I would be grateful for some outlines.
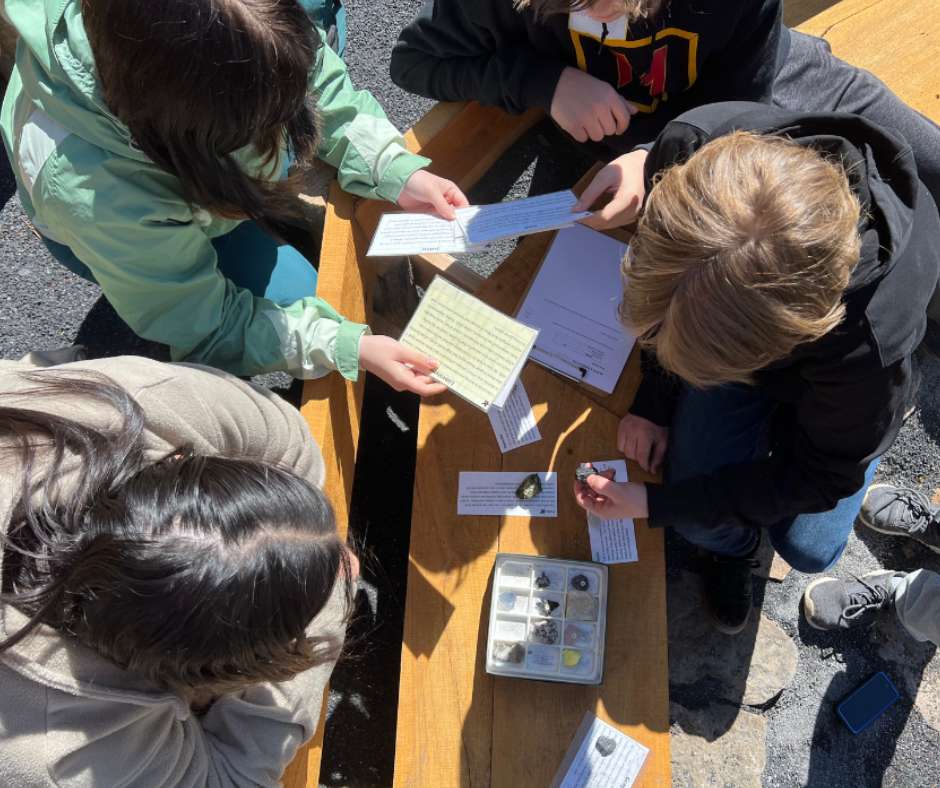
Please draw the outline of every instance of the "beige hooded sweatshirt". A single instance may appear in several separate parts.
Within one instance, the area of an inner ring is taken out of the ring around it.
[[[202,717],[194,714],[184,698],[144,681],[44,625],[31,636],[0,656],[0,786],[93,786],[97,788],[276,785],[299,746],[313,736],[318,723],[323,692],[333,666],[327,663],[279,684],[259,684],[217,700]],[[321,455],[298,411],[275,395],[216,370],[183,364],[167,365],[133,356],[59,365],[56,370],[93,370],[109,376],[135,398],[145,412],[147,454],[156,460],[181,444],[192,444],[199,453],[256,458],[284,464],[319,487],[325,474]],[[103,426],[117,420],[98,405],[67,399],[46,400],[17,397],[16,393],[36,384],[24,382],[17,372],[35,368],[24,362],[0,362],[0,404],[53,411],[81,422]],[[343,638],[346,607],[338,583],[331,599],[311,625],[311,631]],[[12,483],[18,472],[7,456],[0,471],[0,528],[9,526]],[[15,608],[0,605],[0,638],[16,632],[26,620]]]

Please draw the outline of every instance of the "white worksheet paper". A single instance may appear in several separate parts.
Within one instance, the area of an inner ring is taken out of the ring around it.
[[[630,563],[638,560],[638,555],[635,534],[635,525],[631,518],[604,520],[588,512],[587,518],[592,558],[595,562],[607,564]],[[596,461],[592,464],[598,471],[615,470],[614,481],[621,482],[629,481],[625,460],[611,460],[609,461]]]
[[[542,487],[542,491],[532,499],[522,500],[516,497],[516,491],[523,479],[535,471],[522,472],[460,472],[457,508],[457,515],[479,515],[557,517],[557,474],[553,472],[538,472]]]
[[[471,206],[456,210],[457,221],[461,226],[470,244],[488,244],[498,240],[566,227],[581,219],[590,216],[590,212],[571,212],[578,200],[572,191],[566,190],[544,195],[482,206]]]
[[[587,712],[562,763],[562,768],[551,784],[552,788],[628,788],[633,785],[649,753],[649,749],[595,716],[592,712]],[[605,756],[596,744],[602,737],[606,740],[602,743],[606,751],[612,743],[613,749]]]
[[[521,380],[517,380],[502,408],[492,407],[487,411],[496,439],[502,453],[539,441],[541,437],[527,394]]]
[[[542,365],[608,393],[614,391],[636,339],[621,325],[618,312],[623,290],[621,264],[628,246],[581,225],[559,231],[517,315],[520,321],[541,330],[530,357]]]
[[[468,242],[463,230],[458,222],[423,213],[387,213],[382,216],[366,256],[395,256],[438,253],[457,254],[476,251]]]

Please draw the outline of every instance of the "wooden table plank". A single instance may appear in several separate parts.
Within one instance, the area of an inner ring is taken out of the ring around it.
[[[666,654],[665,581],[662,533],[637,524],[640,563],[611,569],[610,610],[630,611],[628,615],[609,618],[606,677],[603,686],[587,688],[489,677],[484,668],[486,630],[495,550],[589,559],[586,520],[564,481],[559,491],[560,518],[456,517],[458,475],[461,470],[558,470],[566,480],[579,460],[617,457],[615,442],[617,418],[565,381],[532,363],[522,373],[544,440],[501,456],[485,415],[448,395],[422,406],[419,419],[418,454],[397,732],[395,786],[521,786],[548,784],[585,710],[591,709],[652,749],[639,785],[669,785],[668,682]],[[643,479],[637,468],[631,468],[632,478]]]
[[[896,94],[913,107],[936,121],[940,121],[940,82],[937,75],[937,54],[940,50],[940,4],[935,0],[842,0],[800,24],[798,30],[823,37],[830,43],[834,54],[852,64],[871,71],[883,80]]]
[[[635,523],[640,562],[610,567],[607,641],[604,680],[600,686],[588,687],[495,677],[492,786],[548,785],[585,711],[590,710],[652,750],[636,785],[668,786],[670,782],[665,565],[662,530],[652,530],[644,521]],[[576,504],[571,490],[575,466],[582,461],[614,459],[620,456],[616,448],[617,417],[584,396],[572,397],[572,386],[538,365],[528,364],[522,377],[533,404],[544,440],[504,455],[502,471],[551,470],[559,473],[558,519],[503,518],[499,536],[499,551],[591,560],[585,512]],[[634,480],[645,478],[639,468],[630,463],[629,474]]]
[[[419,422],[418,447],[400,684],[394,785],[418,788],[490,784],[490,739],[492,727],[492,678],[483,671],[483,650],[479,642],[480,624],[496,550],[498,522],[495,518],[456,518],[457,484],[460,469],[498,467],[500,453],[494,441],[479,440],[489,426],[485,414],[454,397],[445,396],[436,402],[422,404]]]

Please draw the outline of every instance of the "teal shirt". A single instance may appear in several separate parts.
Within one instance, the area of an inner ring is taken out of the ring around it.
[[[5,12],[20,34],[16,61],[0,115],[0,129],[16,178],[24,210],[45,237],[69,247],[92,272],[109,302],[135,332],[146,339],[170,345],[172,359],[207,364],[243,376],[282,370],[300,378],[319,377],[335,369],[351,380],[358,378],[358,342],[368,327],[347,321],[323,300],[309,296],[284,307],[238,287],[221,274],[211,239],[231,231],[239,222],[214,216],[184,200],[178,179],[157,166],[133,145],[127,128],[110,113],[103,100],[80,10],[80,0],[5,0]],[[359,196],[396,201],[408,177],[430,162],[405,150],[404,141],[370,93],[354,89],[342,60],[324,44],[310,78],[310,92],[316,96],[321,129],[318,157],[336,168],[341,188]],[[238,157],[247,171],[264,175],[251,152],[243,150]],[[273,178],[282,168],[276,161],[267,173]]]

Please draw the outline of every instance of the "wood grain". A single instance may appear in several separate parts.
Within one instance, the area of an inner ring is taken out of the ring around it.
[[[936,121],[940,121],[940,85],[937,74],[937,55],[940,50],[940,7],[935,0],[842,0],[827,7],[798,26],[801,31],[825,38],[830,44],[835,55],[854,65],[872,71],[880,78],[905,102]],[[790,0],[786,8],[797,4]]]
[[[605,683],[597,688],[493,678],[484,673],[484,653],[492,568],[496,550],[589,559],[590,555],[585,518],[563,480],[559,488],[559,518],[456,517],[457,480],[460,470],[555,470],[569,480],[578,461],[614,458],[617,417],[550,372],[530,363],[522,374],[544,440],[505,455],[499,454],[485,415],[450,396],[421,406],[402,665],[396,748],[395,786],[515,786],[548,784],[585,710],[591,710],[652,749],[638,785],[670,784],[664,563],[662,533],[637,522],[640,563],[612,568]]]
[[[336,373],[326,377],[305,382],[300,410],[322,452],[326,468],[324,491],[335,509],[338,530],[345,539],[348,524],[349,508],[359,437],[363,382],[351,383]],[[341,190],[335,181],[331,186],[325,221],[316,292],[348,319],[368,324],[371,311],[373,276],[371,267],[358,265],[366,249],[365,239],[353,221],[354,198]],[[285,788],[314,788],[318,785],[326,714],[327,689],[325,693],[319,728],[313,740],[299,751],[282,777]]]

